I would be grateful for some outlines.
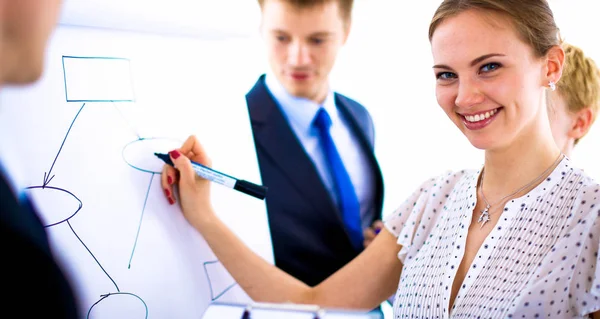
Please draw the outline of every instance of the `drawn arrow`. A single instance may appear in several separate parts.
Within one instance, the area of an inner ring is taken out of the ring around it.
[[[70,131],[79,115],[83,109],[86,103],[83,103],[83,104],[77,113],[70,126],[66,134],[58,151],[56,155],[49,171],[44,173],[44,177],[43,184],[42,188],[45,188],[55,176],[51,174],[54,166],[63,147],[70,132]]]

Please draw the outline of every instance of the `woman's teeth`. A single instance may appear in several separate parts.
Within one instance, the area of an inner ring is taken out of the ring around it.
[[[497,113],[498,109],[494,109],[494,110],[479,114],[474,115],[464,116],[467,121],[472,122],[476,122],[484,120],[489,118],[495,114]]]

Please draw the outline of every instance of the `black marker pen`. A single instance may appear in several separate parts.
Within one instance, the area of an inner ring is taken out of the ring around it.
[[[192,166],[195,171],[200,177],[239,191],[262,200],[266,197],[267,187],[259,185],[243,180],[238,179],[216,171],[198,163],[191,161]],[[159,158],[169,165],[174,166],[173,162],[168,154],[154,153]]]

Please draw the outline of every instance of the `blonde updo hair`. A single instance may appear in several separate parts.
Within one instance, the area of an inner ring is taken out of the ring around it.
[[[565,61],[562,74],[560,81],[556,85],[557,89],[555,93],[564,99],[568,112],[575,113],[585,108],[589,107],[592,112],[592,124],[595,120],[600,106],[600,71],[592,58],[586,56],[581,48],[566,43],[562,45],[565,52]],[[579,139],[574,142],[579,142]]]

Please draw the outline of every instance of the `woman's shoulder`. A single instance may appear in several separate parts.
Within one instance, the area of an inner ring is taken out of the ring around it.
[[[463,169],[461,170],[447,170],[440,174],[434,175],[423,182],[418,190],[423,191],[427,191],[434,188],[453,188],[463,186],[466,181],[467,184],[471,184],[468,182],[476,181],[479,175],[480,170],[472,169]]]
[[[392,215],[400,215],[412,212],[418,212],[422,210],[433,201],[436,201],[436,206],[443,205],[449,196],[453,193],[464,191],[476,186],[479,171],[472,169],[465,169],[456,171],[448,170],[438,175],[434,175],[422,181],[420,185],[414,189],[410,195],[404,199],[403,203],[396,209]]]
[[[590,204],[592,208],[596,208],[600,209],[600,183],[596,179],[585,172],[585,170],[576,166],[569,160],[567,160],[559,173],[560,173],[560,182],[558,183],[563,188],[574,188],[577,193],[577,199]]]
[[[403,247],[398,256],[403,263],[407,253],[407,251],[416,243],[412,240],[420,234],[424,237],[432,228],[438,219],[442,214],[437,213],[444,210],[448,201],[455,197],[454,195],[472,191],[476,185],[479,172],[476,170],[470,170],[469,169],[453,171],[449,170],[426,179],[404,200],[402,204],[398,207],[386,218],[384,223],[389,232],[399,239],[397,243]]]
[[[461,170],[447,170],[442,173],[428,177],[406,197],[403,203],[397,210],[410,210],[424,208],[430,201],[434,200],[441,205],[449,198],[450,194],[465,192],[476,186],[480,171],[475,169],[465,169]]]
[[[580,214],[583,220],[587,220],[592,224],[596,231],[600,231],[600,183],[592,177],[588,175],[581,169],[574,169],[574,173],[580,177],[578,183],[578,192],[576,198],[572,203],[571,210],[572,214]]]

